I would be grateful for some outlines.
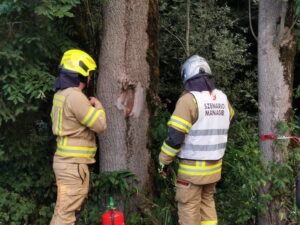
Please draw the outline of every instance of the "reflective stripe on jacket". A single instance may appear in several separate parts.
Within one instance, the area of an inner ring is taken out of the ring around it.
[[[196,161],[196,165],[187,165],[182,162],[180,162],[178,172],[185,174],[191,175],[195,175],[199,176],[215,174],[220,172],[222,168],[222,161],[214,165],[211,165],[207,166],[205,161]]]

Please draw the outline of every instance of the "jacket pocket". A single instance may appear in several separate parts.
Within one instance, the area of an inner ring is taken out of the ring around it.
[[[177,180],[175,185],[176,187],[176,193],[175,200],[181,203],[186,203],[193,199],[193,194],[191,190],[191,188],[192,184],[188,182],[181,180]]]

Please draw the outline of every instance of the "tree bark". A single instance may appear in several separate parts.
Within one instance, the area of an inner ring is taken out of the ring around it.
[[[99,68],[98,91],[97,95],[102,102],[105,108],[107,119],[108,128],[104,133],[99,135],[100,155],[100,171],[113,171],[123,169],[127,169],[133,171],[138,177],[140,186],[150,191],[151,187],[149,171],[150,161],[150,151],[147,149],[148,135],[149,106],[146,99],[151,83],[150,71],[152,76],[158,76],[158,59],[156,51],[157,45],[155,41],[156,36],[146,31],[156,31],[157,21],[148,19],[157,17],[157,0],[109,0],[104,7],[104,28],[100,54]],[[154,26],[153,30],[148,28]],[[149,25],[149,21],[153,23]]]
[[[294,66],[294,58],[296,51],[296,43],[295,34],[289,28],[293,23],[295,12],[295,2],[291,0],[286,3],[281,0],[259,0],[259,7],[258,45],[258,76],[259,104],[259,127],[260,135],[269,134],[277,134],[276,124],[280,121],[290,121],[292,117],[292,90]],[[286,213],[282,208],[279,198],[275,198],[268,206],[266,215],[258,218],[258,225],[276,224],[277,225],[286,224]],[[286,160],[286,153],[283,149],[276,148],[273,141],[260,141],[260,149],[262,153],[262,162],[265,163],[273,162],[283,164]],[[269,181],[261,190],[261,194],[270,193],[273,184]]]

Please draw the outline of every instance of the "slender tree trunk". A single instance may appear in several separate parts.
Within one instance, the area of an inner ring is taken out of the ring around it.
[[[292,90],[294,63],[294,58],[296,50],[295,34],[289,28],[292,26],[295,13],[295,4],[293,0],[289,0],[287,3],[281,0],[260,0],[259,5],[258,48],[258,73],[259,77],[258,81],[259,97],[259,127],[260,135],[267,134],[277,134],[276,124],[280,121],[290,121],[292,116]],[[266,215],[258,218],[258,225],[264,225],[275,224],[277,225],[286,224],[286,213],[280,203],[280,198],[275,198],[270,203],[266,210]],[[262,163],[274,162],[282,164],[286,161],[285,153],[282,149],[276,148],[273,141],[260,141],[260,149],[262,152]],[[270,182],[260,189],[262,194],[270,194],[272,183]]]
[[[100,55],[99,67],[98,90],[98,95],[104,106],[106,111],[108,127],[107,131],[99,135],[100,149],[100,171],[113,171],[123,169],[127,169],[133,171],[137,176],[139,180],[139,185],[149,190],[151,187],[149,180],[150,153],[147,147],[148,139],[147,135],[149,126],[148,122],[149,118],[149,106],[146,99],[151,83],[152,77],[158,76],[158,59],[156,51],[157,45],[154,39],[158,36],[150,32],[157,32],[157,19],[152,19],[157,17],[157,0],[109,0],[104,7],[104,29]]]
[[[187,57],[191,56],[190,55],[189,39],[190,35],[190,17],[191,1],[189,0],[187,0],[186,7],[187,7],[186,10],[186,18],[187,16],[186,23],[186,49]]]

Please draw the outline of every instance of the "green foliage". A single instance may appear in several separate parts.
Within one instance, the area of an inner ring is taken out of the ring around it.
[[[69,10],[71,10],[77,5],[80,3],[80,0],[58,0],[54,1],[50,0],[42,0],[40,4],[36,7],[35,12],[38,15],[43,15],[51,19],[57,18],[70,17],[74,17],[74,14]]]
[[[258,148],[258,141],[257,128],[254,121],[244,120],[246,119],[239,120],[239,115],[236,115],[235,122],[231,127],[225,156],[223,162],[223,167],[222,178],[217,187],[218,192],[216,198],[219,215],[223,225],[230,224],[230,225],[239,224],[255,224],[255,217],[257,213],[262,211],[264,206],[259,198],[258,192],[261,185],[265,183],[267,178],[260,162],[260,152]],[[239,210],[235,209],[238,205]]]
[[[258,146],[258,132],[254,121],[249,121],[249,119],[238,119],[231,127],[226,153],[224,158],[223,177],[218,185],[217,200],[217,204],[219,215],[223,224],[237,225],[240,224],[256,224],[256,216],[264,214],[268,208],[268,204],[275,198],[280,199],[281,207],[286,209],[288,215],[280,215],[284,218],[288,218],[289,224],[297,224],[299,217],[295,204],[295,179],[297,171],[297,162],[300,154],[299,150],[291,149],[288,155],[288,159],[284,164],[278,163],[266,163],[262,164],[260,159],[261,155]],[[261,194],[260,190],[265,185],[271,185],[271,193]],[[283,122],[277,125],[281,131],[285,133],[288,128]],[[238,205],[239,210],[235,210]]]
[[[300,96],[300,85],[296,88],[295,93],[295,98],[299,98]]]
[[[299,15],[300,13],[300,0],[296,0],[296,15]]]
[[[79,47],[73,39],[76,33],[71,20],[65,17],[71,16],[71,10],[81,1],[22,1],[16,0],[12,1],[4,0],[0,2],[0,71],[1,75],[0,80],[0,163],[0,185],[0,221],[4,224],[48,224],[51,218],[56,197],[55,193],[54,178],[51,166],[55,142],[50,130],[49,119],[52,95],[54,90],[52,87],[58,64],[63,51],[69,48]]]
[[[50,219],[53,208],[50,202],[55,199],[54,186],[54,177],[51,168],[53,150],[54,146],[48,145],[54,142],[54,138],[49,135],[49,129],[46,123],[37,120],[34,124],[26,123],[22,121],[32,121],[29,117],[22,115],[20,121],[8,124],[5,128],[1,127],[0,131],[3,135],[0,140],[0,171],[1,169],[0,180],[1,187],[0,194],[0,221],[5,224],[47,224]],[[19,134],[17,139],[14,132],[22,130]],[[31,116],[37,118],[37,115],[32,114]]]
[[[54,18],[67,16],[63,12],[59,12],[55,9],[61,8],[62,4],[71,9],[77,1],[56,1],[57,5],[52,1],[3,1],[0,4],[0,33],[1,37],[0,44],[0,73],[1,71],[0,85],[2,88],[0,94],[0,126],[3,122],[14,121],[22,113],[30,111],[37,110],[37,106],[46,100],[46,96],[53,92],[52,86],[54,78],[51,74],[56,70],[62,51],[72,46],[76,46],[68,36],[74,35],[71,24]],[[62,9],[66,13],[67,9]]]
[[[239,26],[239,21],[234,17],[229,7],[225,6],[219,7],[212,1],[191,1],[190,32],[190,50],[191,54],[199,54],[207,59],[212,70],[214,80],[217,86],[226,92],[231,102],[234,102],[235,108],[239,108],[243,107],[247,110],[257,110],[256,105],[248,101],[249,97],[245,99],[245,93],[246,93],[253,99],[257,99],[256,88],[256,72],[249,68],[251,65],[251,56],[248,51],[250,46],[245,37],[247,30]],[[186,21],[186,0],[178,0],[176,1],[163,1],[160,3],[161,31],[160,47],[161,56],[160,60],[161,66],[161,86],[160,95],[165,99],[167,98],[175,102],[182,89],[182,82],[180,78],[180,67],[182,63],[186,58],[184,47],[185,43]],[[241,89],[245,92],[241,93]]]

